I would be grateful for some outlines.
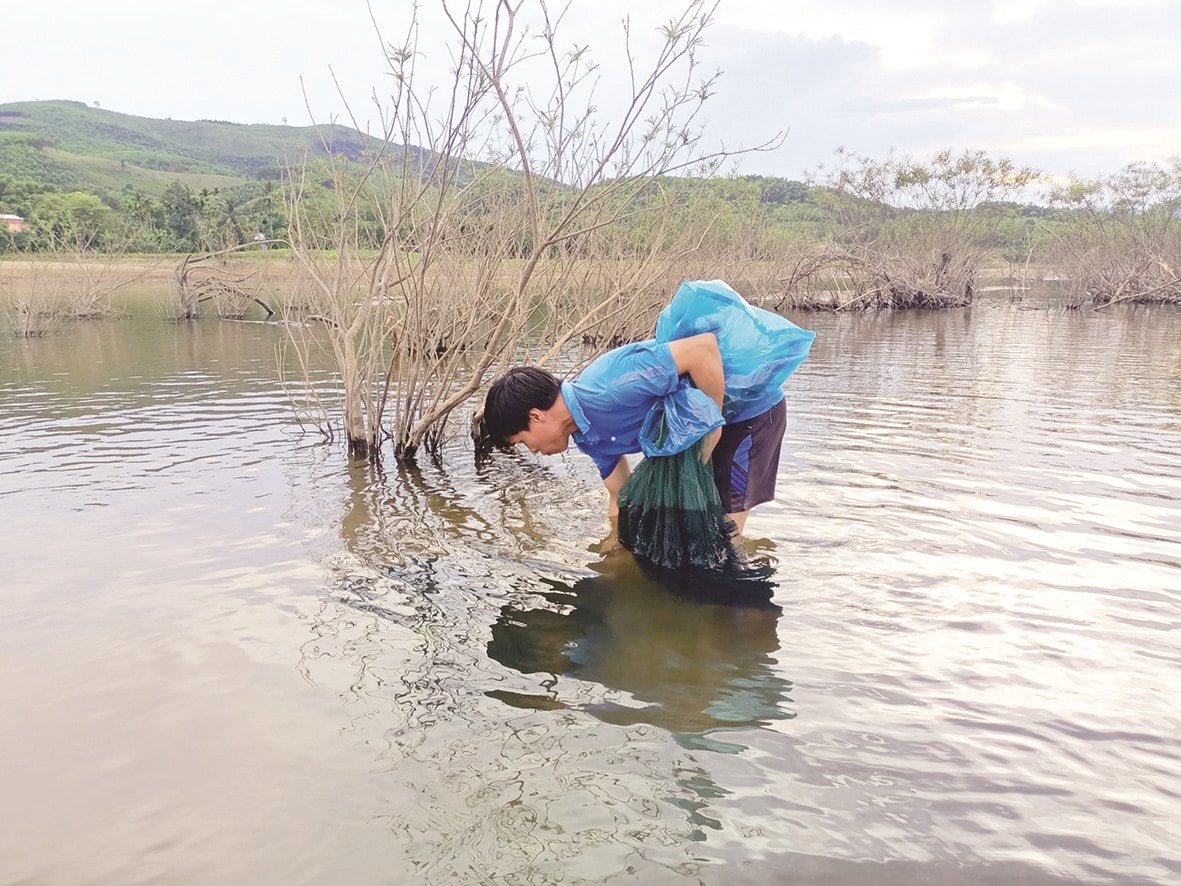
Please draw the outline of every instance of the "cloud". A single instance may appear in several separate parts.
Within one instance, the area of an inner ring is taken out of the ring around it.
[[[1111,172],[1134,160],[1162,158],[1181,151],[1175,120],[1181,120],[1181,57],[1174,45],[1181,30],[1181,4],[1173,0],[986,0],[968,5],[933,0],[723,0],[699,54],[705,69],[723,68],[717,95],[707,105],[708,139],[731,146],[756,144],[785,129],[791,130],[782,149],[746,158],[745,171],[798,177],[830,156],[837,145],[875,156],[893,148],[917,155],[947,147],[1001,151],[1050,171]],[[104,107],[132,114],[261,122],[308,123],[308,106],[319,120],[343,111],[330,68],[361,118],[374,116],[368,97],[390,81],[364,0],[344,0],[328,9],[320,0],[287,0],[280,15],[269,6],[220,0],[179,0],[173,3],[125,0],[118,16],[88,0],[39,0],[12,4],[5,18],[6,52],[0,66],[0,101],[58,98],[101,102]],[[679,0],[571,0],[560,40],[564,46],[588,42],[601,66],[598,99],[608,109],[627,91],[621,19],[631,17],[630,48],[643,58],[660,43],[658,27],[685,5]],[[444,78],[452,35],[432,2],[423,4],[422,73],[436,82]],[[411,15],[412,0],[379,0],[373,7],[387,39],[401,38]]]
[[[744,160],[744,167],[798,177],[842,144],[856,144],[864,140],[869,116],[876,102],[865,86],[880,65],[880,54],[875,48],[834,37],[820,40],[792,36],[743,41],[741,52],[721,53],[723,73],[717,94],[706,106],[710,135],[732,147],[748,147],[786,130],[789,138],[778,151]]]
[[[976,109],[1007,111],[1022,111],[1030,109],[1062,110],[1062,106],[1048,98],[1030,93],[1015,83],[1006,81],[999,83],[986,83],[980,82],[958,85],[939,85],[931,87],[927,92],[916,96],[917,100],[945,100],[949,108],[968,111]]]
[[[1161,159],[1181,150],[1173,120],[1181,119],[1181,63],[1172,45],[1181,29],[1181,5],[1154,0],[1139,2],[1056,0],[1017,0],[964,6],[911,0],[888,4],[889,23],[883,5],[856,0],[839,4],[812,2],[783,4],[775,14],[757,18],[755,2],[740,4],[744,14],[726,18],[730,45],[747,42],[747,64],[728,64],[727,76],[735,76],[727,114],[733,119],[766,102],[766,89],[759,86],[758,68],[790,70],[797,88],[813,98],[781,103],[791,113],[792,141],[805,154],[819,157],[821,144],[842,145],[877,156],[893,147],[917,155],[948,147],[1010,152],[1017,161],[1057,172],[1069,167],[1091,175],[1109,172],[1137,159]],[[786,152],[767,160],[785,170],[795,158]],[[794,53],[803,65],[786,59]],[[840,38],[821,36],[836,30]]]

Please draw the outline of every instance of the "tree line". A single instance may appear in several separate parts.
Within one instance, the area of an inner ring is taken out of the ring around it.
[[[281,183],[268,179],[233,187],[195,190],[176,180],[157,198],[128,186],[114,195],[62,188],[34,180],[0,173],[0,212],[23,217],[23,231],[8,231],[0,226],[0,252],[38,254],[67,248],[87,251],[154,254],[196,252],[215,247],[248,243],[260,233],[267,239],[282,239],[285,232],[285,203]]]
[[[1154,290],[1164,298],[1176,293],[1169,274],[1181,220],[1181,167],[1176,159],[1169,164],[1138,163],[1102,179],[1077,179],[1040,191],[1037,202],[1027,199],[1039,181],[1038,173],[974,151],[938,153],[924,158],[869,158],[841,151],[832,167],[815,169],[805,181],[757,175],[667,177],[651,186],[680,194],[661,208],[663,225],[682,225],[704,212],[714,220],[709,242],[718,250],[737,250],[769,262],[793,252],[799,260],[783,286],[785,303],[815,300],[818,274],[826,267],[830,284],[842,279],[863,295],[849,279],[876,252],[880,271],[898,280],[885,266],[915,250],[924,236],[936,236],[937,258],[928,257],[930,289],[945,292],[952,275],[961,298],[970,290],[966,279],[985,253],[1000,259],[1013,277],[1039,266],[1078,281],[1078,291],[1092,299]],[[47,254],[64,249],[111,253],[162,254],[210,252],[258,240],[285,243],[292,200],[292,177],[268,178],[228,188],[198,189],[174,180],[158,198],[128,186],[114,195],[63,188],[42,180],[0,172],[0,213],[22,216],[23,231],[0,226],[0,253]],[[325,209],[333,204],[334,172],[329,161],[317,160],[300,169],[299,201]],[[641,213],[619,220],[621,246],[634,250],[651,233],[652,219]],[[359,216],[361,244],[377,250],[387,233],[377,212]],[[466,233],[488,224],[488,198],[473,198],[467,209]],[[528,232],[507,248],[509,257],[528,254]],[[871,286],[877,299],[897,303],[899,294]],[[365,157],[349,163],[363,176]],[[1116,262],[1116,253],[1137,257],[1129,263]],[[506,185],[517,174],[503,169]]]

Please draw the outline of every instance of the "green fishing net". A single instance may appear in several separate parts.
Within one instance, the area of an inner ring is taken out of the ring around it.
[[[719,572],[742,571],[745,565],[733,539],[734,524],[726,516],[709,464],[700,460],[701,441],[678,454],[643,459],[619,492],[618,538],[621,544],[643,562],[668,569],[701,569]]]

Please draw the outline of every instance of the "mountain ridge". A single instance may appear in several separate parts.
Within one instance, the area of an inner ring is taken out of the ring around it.
[[[329,124],[302,127],[268,124],[244,124],[213,120],[188,121],[142,117],[86,105],[81,102],[63,100],[0,103],[0,175],[37,180],[57,188],[86,190],[100,195],[130,188],[158,196],[174,180],[193,187],[226,187],[254,180],[280,178],[287,164],[305,156],[343,155],[354,160],[382,144],[380,140],[343,125]]]

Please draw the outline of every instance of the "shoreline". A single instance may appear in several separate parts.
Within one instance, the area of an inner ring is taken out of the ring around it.
[[[55,300],[53,290],[106,292],[114,296],[131,291],[165,287],[175,291],[179,266],[192,255],[170,253],[72,258],[43,258],[21,254],[0,254],[0,297]],[[1096,307],[1124,303],[1181,307],[1181,293],[1175,299],[1172,292],[1144,293],[1155,297],[1124,297],[1105,302],[1089,299],[1077,304],[1067,293],[1066,282],[1046,268],[1032,268],[1016,279],[1004,269],[992,266],[983,269],[973,295],[967,303],[949,296],[947,304],[937,304],[938,295],[929,304],[909,306],[904,304],[870,304],[862,308],[834,304],[834,291],[821,290],[774,293],[749,292],[743,294],[751,303],[786,312],[837,312],[862,313],[882,310],[945,309],[1004,298],[1017,303],[1029,298],[1051,306]],[[209,259],[204,255],[194,256],[217,274],[225,272],[251,278],[254,285],[273,293],[294,289],[307,281],[306,270],[288,249],[248,251]]]

